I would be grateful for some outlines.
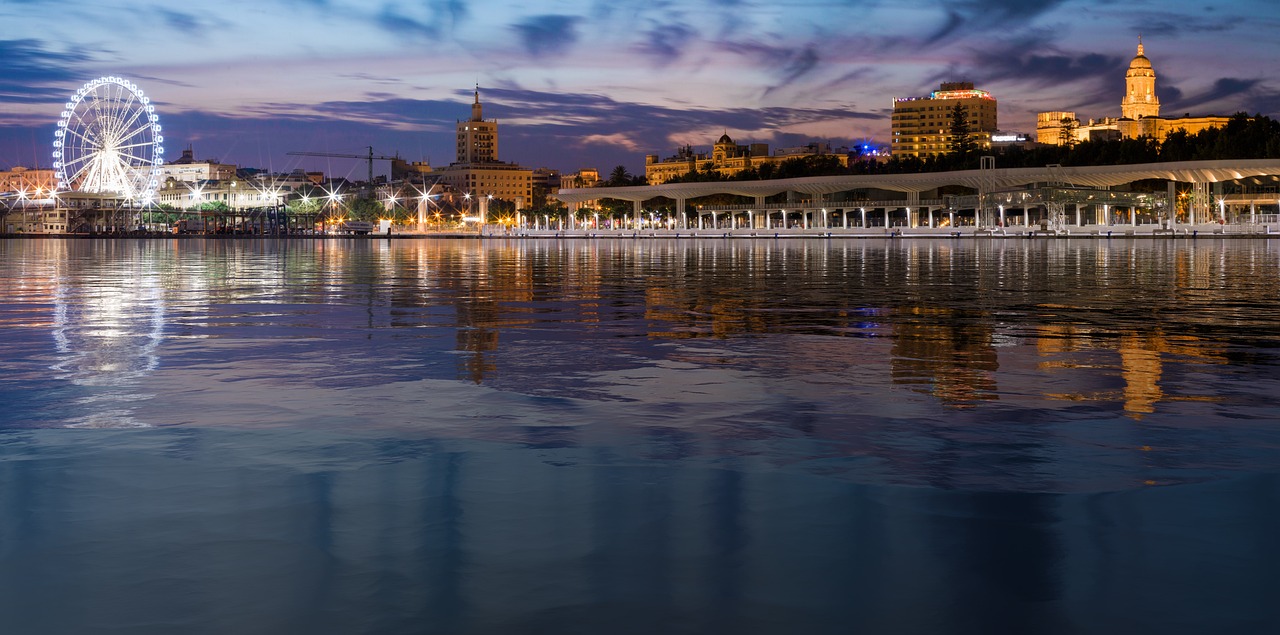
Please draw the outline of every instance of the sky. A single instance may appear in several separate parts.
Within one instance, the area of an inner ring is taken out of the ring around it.
[[[1125,71],[1141,36],[1155,70],[1163,114],[1280,114],[1280,3],[1273,0],[849,0],[828,2],[799,0],[540,0],[227,0],[179,3],[168,0],[0,0],[0,167],[50,165],[53,134],[63,103],[85,82],[105,74],[129,78],[152,98],[164,128],[166,159],[173,160],[190,144],[197,156],[281,172],[301,167],[359,179],[366,169],[361,161],[288,156],[293,151],[394,155],[443,167],[454,159],[454,122],[469,117],[473,91],[478,84],[486,118],[499,120],[499,159],[567,172],[592,167],[608,172],[618,165],[642,174],[645,154],[671,155],[683,144],[705,149],[726,131],[738,143],[763,142],[777,149],[817,141],[843,147],[865,140],[888,143],[893,97],[925,96],[943,81],[972,81],[998,98],[1000,129],[1033,133],[1036,111],[1073,110],[1083,119],[1118,116]]]

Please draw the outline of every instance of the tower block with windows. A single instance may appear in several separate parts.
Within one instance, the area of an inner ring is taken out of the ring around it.
[[[472,106],[470,119],[458,121],[456,126],[457,136],[456,162],[468,164],[496,163],[498,154],[497,144],[498,140],[496,120],[484,120],[477,85]]]
[[[517,213],[532,202],[532,171],[517,164],[500,161],[498,153],[498,121],[485,119],[477,85],[469,119],[456,121],[456,161],[438,172],[441,182],[463,196],[470,211],[469,217],[482,223],[488,221],[490,202],[507,201]]]

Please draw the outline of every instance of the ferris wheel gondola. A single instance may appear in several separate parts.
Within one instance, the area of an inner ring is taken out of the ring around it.
[[[95,79],[83,85],[64,106],[55,134],[53,157],[58,190],[116,195],[129,201],[145,205],[153,203],[158,184],[159,169],[163,162],[162,129],[150,99],[134,84],[120,77],[110,76]]]

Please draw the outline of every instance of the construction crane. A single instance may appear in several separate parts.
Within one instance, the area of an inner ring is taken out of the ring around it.
[[[372,146],[367,146],[368,153],[364,155],[337,153],[305,152],[306,151],[287,152],[286,155],[299,156],[306,156],[336,158],[344,158],[363,159],[367,161],[368,169],[368,178],[367,183],[372,187],[373,179],[373,160],[401,160],[399,156],[374,156]]]

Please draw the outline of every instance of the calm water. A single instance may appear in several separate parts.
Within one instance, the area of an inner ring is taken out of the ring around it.
[[[1280,626],[1280,241],[644,241],[93,241],[0,241],[0,633],[1270,633]]]

